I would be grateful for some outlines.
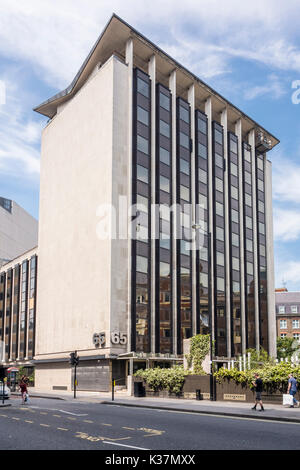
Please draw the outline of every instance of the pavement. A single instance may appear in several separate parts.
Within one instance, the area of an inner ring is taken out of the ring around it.
[[[125,391],[119,392],[115,392],[114,401],[112,401],[112,396],[111,392],[77,392],[76,397],[76,401],[86,403],[95,403],[104,404],[110,406],[119,406],[172,411],[184,413],[196,413],[204,415],[233,417],[249,419],[249,418],[274,421],[300,424],[300,408],[291,408],[276,404],[264,404],[265,411],[259,411],[260,406],[255,410],[251,409],[254,404],[242,402],[233,402],[201,400],[165,398],[139,397],[129,396]],[[40,391],[32,388],[29,392],[31,399],[38,398],[43,398],[75,402],[73,392],[59,391]],[[12,396],[20,394],[13,391]]]

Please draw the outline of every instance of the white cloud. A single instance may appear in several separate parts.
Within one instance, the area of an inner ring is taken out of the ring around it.
[[[271,74],[267,79],[266,83],[263,85],[251,87],[247,88],[244,94],[245,100],[251,100],[263,95],[271,95],[272,99],[277,99],[283,96],[287,91],[282,80],[278,79],[280,78],[274,74]]]
[[[283,208],[274,207],[274,239],[284,241],[292,241],[297,240],[300,236],[300,206],[298,210],[291,210],[287,208],[281,209]]]
[[[300,23],[297,0],[291,0],[282,7],[281,0],[254,0],[250,2],[209,0],[187,0],[183,3],[178,0],[152,0],[151,4],[141,0],[101,0],[55,0],[43,2],[39,0],[27,0],[23,2],[16,0],[0,0],[0,54],[14,59],[29,61],[36,70],[43,74],[43,79],[58,88],[67,85],[73,78],[113,11],[161,45],[167,46],[165,38],[169,38],[175,57],[184,65],[192,65],[193,69],[203,77],[208,78],[228,71],[230,62],[233,57],[241,57],[258,61],[280,69],[300,71],[300,52],[297,45],[297,38]]]
[[[300,290],[300,261],[295,261],[293,260],[289,261],[285,260],[283,261],[279,261],[276,265],[276,271],[275,275],[276,281],[276,285],[279,286],[281,285],[283,281],[287,283],[288,290]]]
[[[288,157],[284,157],[279,153],[275,150],[272,156],[273,164],[273,197],[275,201],[282,202],[289,202],[297,204],[300,204],[300,166],[293,162]]]

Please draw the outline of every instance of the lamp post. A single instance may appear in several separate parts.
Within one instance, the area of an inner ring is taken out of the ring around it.
[[[212,318],[212,291],[211,258],[212,234],[210,231],[205,231],[201,226],[197,224],[193,224],[191,229],[197,230],[201,230],[208,238],[208,292],[209,320],[210,342],[210,400],[215,401],[216,399],[214,391],[214,387],[213,364],[213,341]]]

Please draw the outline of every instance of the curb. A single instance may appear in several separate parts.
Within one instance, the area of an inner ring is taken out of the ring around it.
[[[31,394],[30,393],[29,398],[41,398],[46,399],[61,400],[65,401],[68,399],[66,398],[55,396],[51,396],[39,395]],[[11,393],[11,396],[18,397],[20,397],[20,394],[16,393],[12,392],[14,393]]]
[[[0,404],[0,408],[9,407],[13,405],[10,403],[8,404]]]
[[[300,418],[286,417],[281,417],[269,416],[264,414],[260,415],[251,415],[239,413],[225,412],[217,411],[197,410],[193,409],[175,408],[162,406],[148,405],[142,405],[129,403],[115,402],[102,401],[101,404],[115,406],[134,407],[139,408],[156,409],[160,410],[173,411],[185,413],[191,413],[205,415],[209,415],[229,417],[245,418],[249,419],[258,420],[262,420],[277,421],[289,423],[300,424]]]

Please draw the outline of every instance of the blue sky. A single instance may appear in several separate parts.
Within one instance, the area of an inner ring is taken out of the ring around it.
[[[276,285],[281,287],[283,278],[289,290],[300,290],[300,104],[292,103],[292,83],[300,78],[300,27],[299,0],[254,0],[247,2],[232,0],[186,0],[182,2],[175,0],[125,0],[25,0],[0,0],[0,98],[5,84],[6,102],[0,105],[0,195],[14,199],[38,219],[40,142],[41,132],[48,119],[33,112],[33,107],[69,85],[112,13],[116,13],[245,112],[280,139],[281,144],[268,155],[273,164],[273,190]]]

